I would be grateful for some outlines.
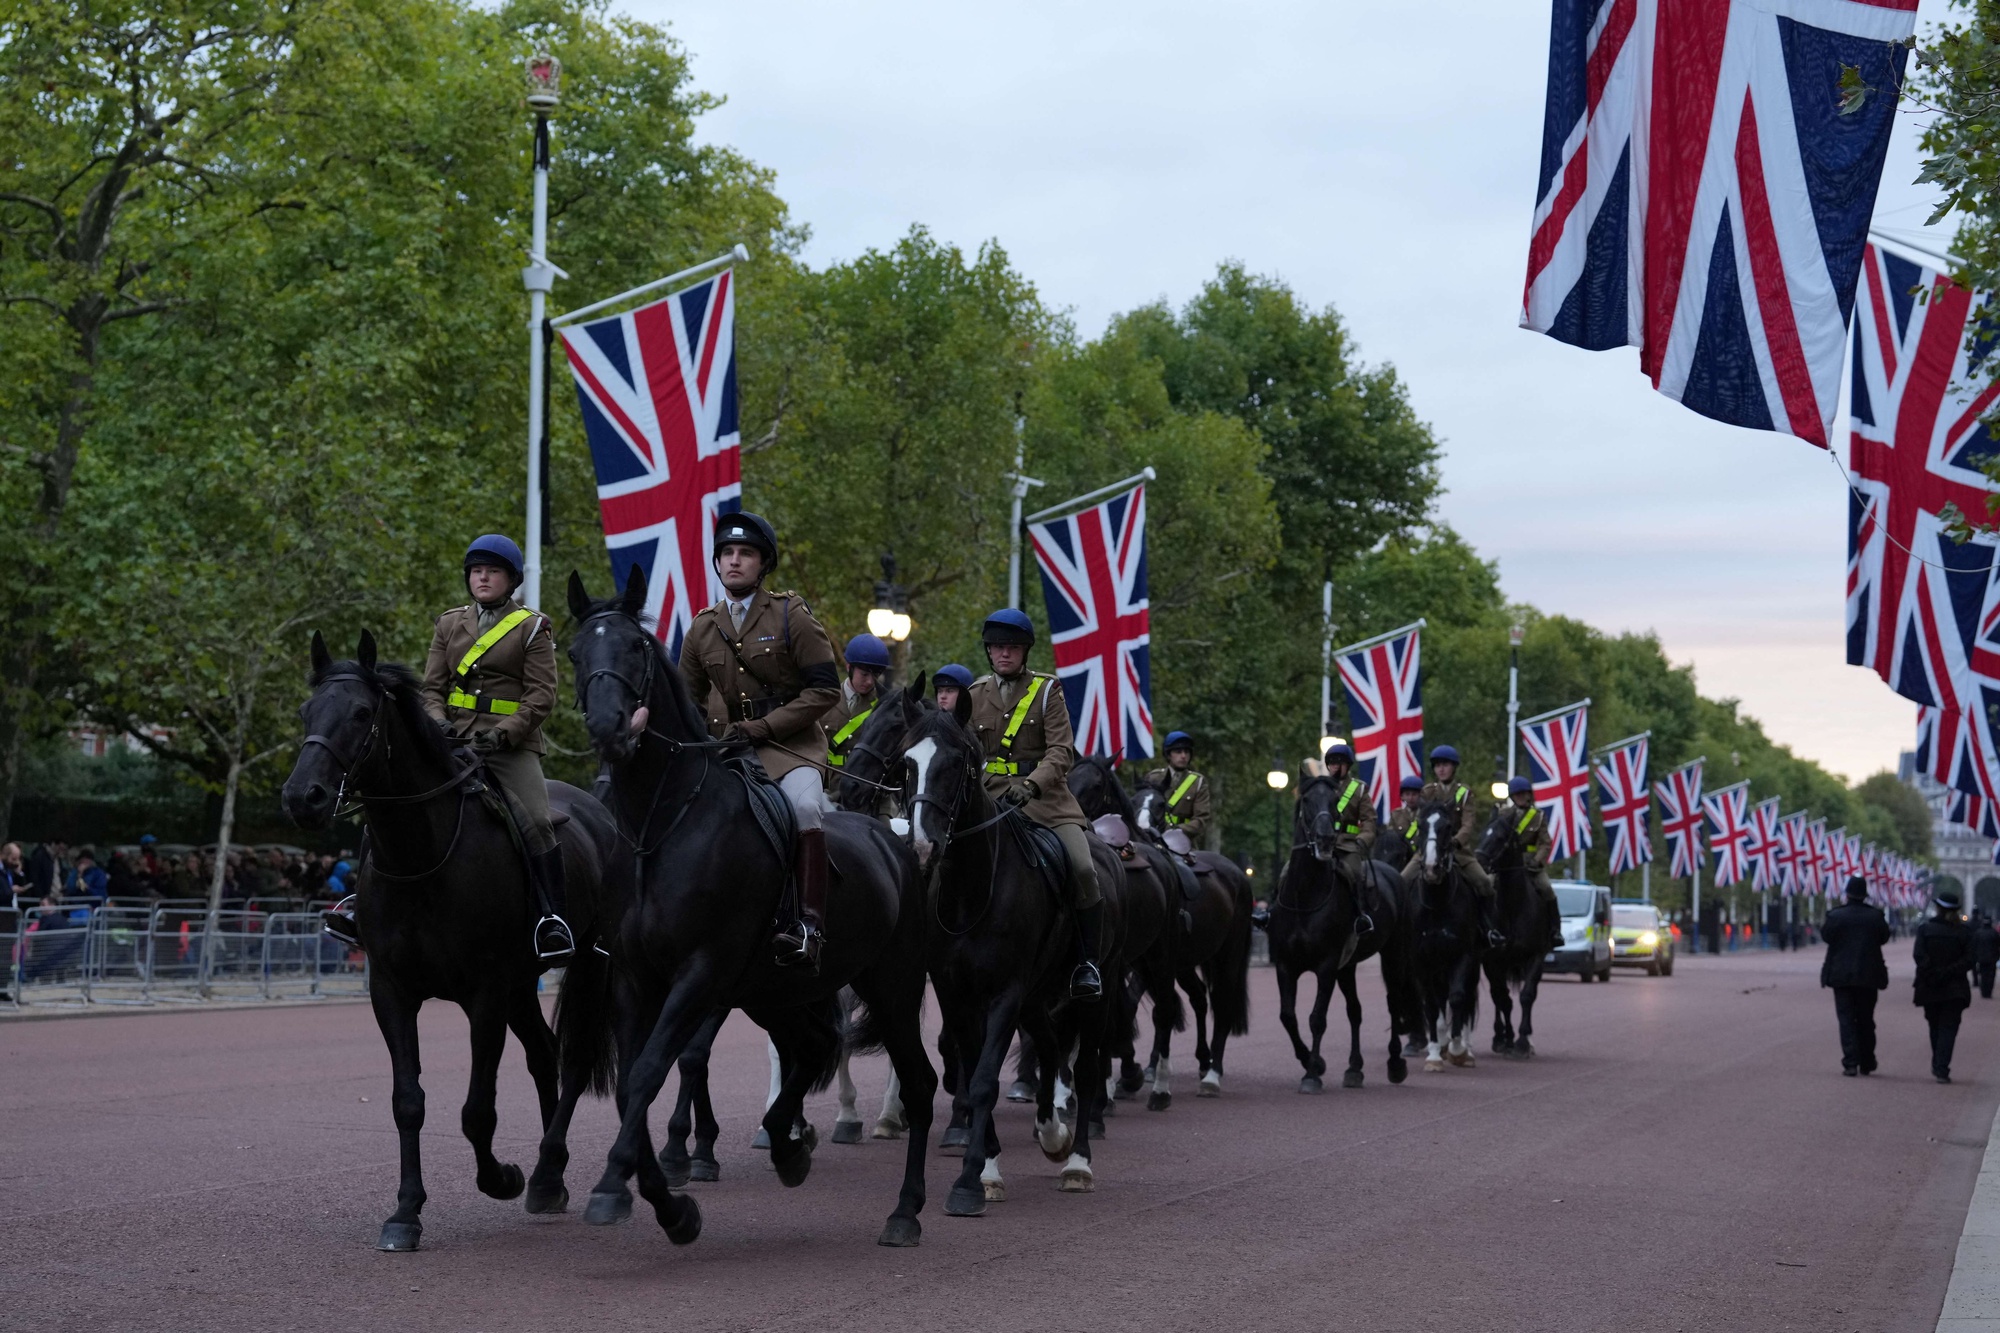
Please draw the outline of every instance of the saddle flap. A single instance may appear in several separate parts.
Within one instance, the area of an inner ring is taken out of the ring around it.
[[[1036,824],[1017,814],[1005,822],[1012,826],[1024,853],[1040,872],[1045,884],[1058,902],[1066,901],[1064,890],[1066,879],[1066,856],[1059,838],[1053,830]]]
[[[1178,828],[1169,828],[1164,832],[1163,839],[1168,849],[1178,856],[1186,857],[1192,854],[1192,844],[1184,831]]]
[[[1099,837],[1110,847],[1121,850],[1129,846],[1131,841],[1130,830],[1121,814],[1114,812],[1103,815],[1093,822],[1092,827]]]

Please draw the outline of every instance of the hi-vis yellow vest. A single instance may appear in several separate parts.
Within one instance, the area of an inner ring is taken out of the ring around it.
[[[503,716],[518,713],[520,706],[519,702],[495,699],[466,692],[462,687],[467,675],[482,656],[517,626],[532,617],[534,613],[524,608],[510,613],[479,637],[463,656],[455,669],[455,679],[446,701],[452,707]]]

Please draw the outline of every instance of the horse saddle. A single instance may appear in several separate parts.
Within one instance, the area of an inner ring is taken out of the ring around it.
[[[1011,830],[1025,858],[1039,871],[1046,886],[1058,903],[1066,903],[1066,856],[1060,840],[1053,830],[1034,823],[1016,812],[1004,821]]]
[[[1099,838],[1116,853],[1124,864],[1128,873],[1140,873],[1147,867],[1145,861],[1138,856],[1132,842],[1131,832],[1122,815],[1112,811],[1093,821],[1092,828]]]
[[[749,807],[762,835],[784,865],[790,867],[796,838],[796,816],[789,799],[778,784],[771,780],[753,753],[725,760],[726,765],[744,784]]]

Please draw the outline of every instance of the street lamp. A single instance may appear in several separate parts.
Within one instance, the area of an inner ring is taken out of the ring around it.
[[[1323,761],[1328,750],[1336,745],[1345,743],[1345,738],[1330,734],[1323,734],[1319,740],[1319,754]]]
[[[526,476],[525,554],[521,594],[528,606],[540,605],[540,580],[546,511],[546,473],[549,456],[547,387],[547,358],[552,334],[546,319],[546,300],[557,276],[566,276],[547,260],[547,201],[550,158],[549,115],[559,104],[561,61],[545,50],[537,50],[525,63],[527,86],[525,101],[535,114],[531,229],[528,266],[522,270],[522,280],[530,298],[530,368],[528,402],[528,452]]]
[[[1274,796],[1274,876],[1282,874],[1284,864],[1282,795],[1289,782],[1289,775],[1283,766],[1281,752],[1274,750],[1273,765],[1266,775],[1267,785],[1272,789]]]
[[[877,636],[899,644],[907,640],[913,629],[913,619],[907,612],[908,597],[907,590],[895,582],[895,560],[892,552],[884,552],[880,559],[884,577],[874,584],[874,605],[867,614],[868,630]]]
[[[1510,648],[1509,685],[1507,707],[1508,721],[1508,745],[1506,765],[1507,776],[1511,779],[1516,773],[1517,720],[1519,707],[1518,698],[1518,655],[1525,633],[1525,627],[1520,623],[1511,624],[1508,631]]]

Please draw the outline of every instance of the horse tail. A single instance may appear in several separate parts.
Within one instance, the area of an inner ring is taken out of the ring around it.
[[[852,1004],[846,1008],[842,1030],[842,1049],[848,1054],[867,1054],[884,1050],[887,1039],[887,1025],[863,999],[850,989],[842,993],[852,996]],[[919,1019],[921,1022],[923,1001],[919,998]]]
[[[1231,875],[1233,908],[1229,933],[1217,955],[1209,976],[1216,1026],[1231,1036],[1245,1036],[1249,1030],[1250,1005],[1248,976],[1253,927],[1249,916],[1253,906],[1249,881],[1241,875]]]
[[[612,1092],[616,1065],[611,1018],[609,958],[586,946],[573,957],[566,970],[556,1005],[555,1022],[562,1081],[569,1086],[582,1086],[600,1098]]]
[[[844,1024],[841,1006],[837,994],[829,994],[821,1000],[802,1006],[802,1011],[815,1036],[824,1038],[814,1043],[820,1054],[819,1062],[811,1069],[812,1079],[808,1091],[813,1094],[823,1092],[831,1085],[839,1069]]]

